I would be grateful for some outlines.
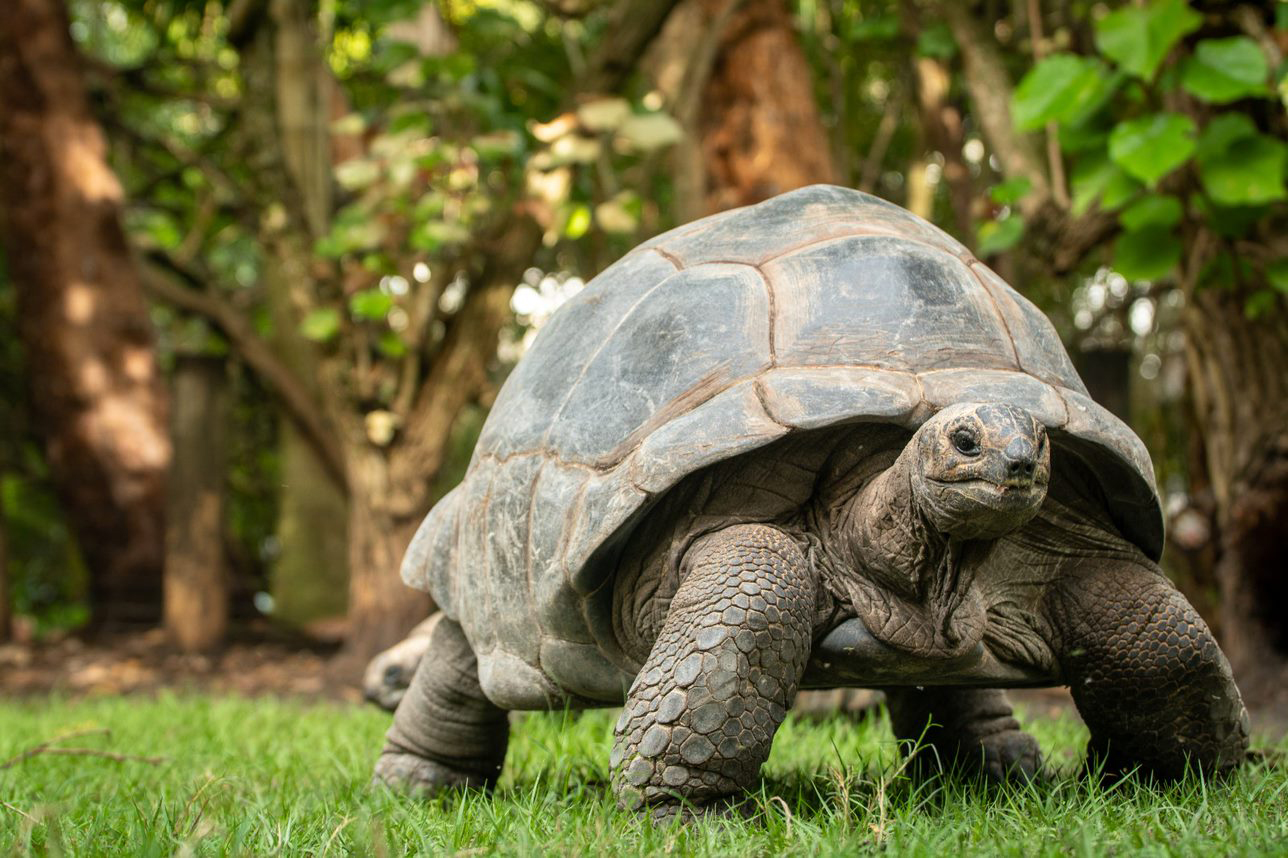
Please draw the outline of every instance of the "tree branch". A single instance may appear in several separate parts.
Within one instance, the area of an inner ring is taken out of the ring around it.
[[[1054,122],[1048,122],[1045,128],[1047,155],[1054,201],[1063,209],[1067,209],[1070,204],[1065,178],[1064,164],[1058,137],[1058,125]],[[1040,6],[1038,0],[1027,0],[1030,41],[1035,63],[1040,63],[1045,55],[1045,49]]]
[[[643,2],[636,0],[619,0],[608,13],[608,23],[605,29],[606,36],[590,59],[588,71],[579,90],[585,93],[616,92],[634,70],[646,48],[657,34],[679,0],[650,0]]]
[[[319,408],[295,374],[282,362],[237,309],[214,293],[195,289],[188,285],[198,283],[198,279],[163,255],[155,252],[148,255],[142,268],[144,289],[153,297],[179,309],[202,316],[223,333],[241,358],[275,395],[285,412],[316,452],[330,475],[343,490],[348,488],[347,470],[342,448]]]
[[[488,383],[487,364],[494,353],[499,330],[509,316],[510,295],[541,244],[542,229],[525,213],[516,212],[480,247],[485,266],[467,293],[463,306],[456,312],[404,424],[401,443],[393,448],[390,472],[402,479],[419,479],[421,475],[436,473],[441,466],[450,430],[460,410],[483,391]],[[412,508],[419,502],[413,491],[396,500]]]
[[[1052,199],[1052,190],[1041,159],[1030,138],[1016,131],[1010,110],[1013,87],[992,36],[982,30],[966,5],[952,0],[935,3],[935,13],[946,21],[962,54],[966,87],[973,103],[985,138],[1001,164],[1003,173],[1009,178],[1027,178],[1032,190],[1020,201],[1019,208],[1026,218],[1035,213]]]

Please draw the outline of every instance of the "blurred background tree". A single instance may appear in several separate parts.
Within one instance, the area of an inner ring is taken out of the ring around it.
[[[113,204],[135,251],[120,280],[151,299],[150,354],[173,390],[170,422],[175,461],[156,459],[168,477],[168,553],[131,554],[84,515],[84,507],[145,520],[141,495],[90,496],[59,449],[87,421],[51,409],[107,340],[78,333],[67,297],[77,272],[49,264],[56,243],[88,252],[105,234],[68,209],[42,207],[33,152],[17,119],[0,119],[5,266],[0,274],[0,508],[7,514],[9,603],[43,629],[110,617],[155,622],[163,576],[169,632],[181,645],[203,650],[259,616],[316,634],[341,634],[354,661],[396,640],[432,607],[397,580],[398,559],[425,510],[460,477],[495,389],[553,307],[628,248],[673,224],[821,180],[859,187],[911,208],[968,244],[1054,319],[1094,394],[1135,427],[1153,451],[1170,523],[1167,567],[1218,628],[1244,683],[1272,690],[1288,679],[1285,559],[1278,532],[1288,525],[1288,246],[1284,238],[1287,5],[1150,0],[1143,3],[893,0],[80,0],[19,0],[0,30],[14,50],[0,60],[0,115],[102,128],[122,191]],[[134,615],[106,588],[125,558],[154,591]],[[131,379],[126,360],[104,359],[111,378]],[[100,437],[103,474],[122,454]],[[76,357],[49,358],[59,343],[75,344]],[[95,168],[82,159],[65,165],[73,176]]]

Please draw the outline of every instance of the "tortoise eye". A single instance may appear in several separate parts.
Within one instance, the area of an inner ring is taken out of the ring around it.
[[[956,450],[964,455],[971,456],[979,455],[980,449],[978,440],[974,432],[966,428],[958,428],[952,432],[952,442]]]

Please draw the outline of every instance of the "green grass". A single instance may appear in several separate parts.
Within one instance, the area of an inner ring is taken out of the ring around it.
[[[791,720],[780,731],[755,800],[761,811],[749,822],[717,820],[659,830],[615,808],[606,787],[613,712],[527,716],[515,726],[505,775],[494,797],[475,793],[423,803],[367,788],[368,775],[389,717],[370,709],[300,702],[167,695],[156,698],[107,698],[74,702],[55,699],[0,703],[0,761],[69,731],[110,727],[111,734],[85,734],[60,744],[168,759],[158,765],[83,756],[36,756],[0,771],[0,852],[79,855],[358,854],[590,854],[843,855],[866,851],[924,855],[1288,854],[1288,770],[1257,764],[1219,785],[1194,778],[1160,791],[1127,781],[1109,790],[1089,785],[1072,775],[1086,732],[1071,719],[1029,725],[1059,771],[1042,785],[999,789],[940,778],[917,786],[901,778],[885,718],[815,724]]]

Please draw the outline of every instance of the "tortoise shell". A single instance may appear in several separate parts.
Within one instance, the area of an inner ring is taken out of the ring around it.
[[[1151,462],[1143,443],[1126,425],[1090,399],[1049,319],[946,233],[893,204],[851,189],[812,186],[681,226],[641,245],[600,274],[553,315],[504,385],[490,411],[463,482],[430,511],[403,560],[402,573],[407,584],[430,592],[442,610],[461,624],[477,655],[484,692],[506,708],[546,708],[564,699],[617,702],[631,680],[609,623],[613,552],[652,504],[685,476],[800,431],[856,422],[882,422],[914,429],[939,409],[957,402],[1003,401],[1028,409],[1051,430],[1055,468],[1061,456],[1078,455],[1100,482],[1107,511],[1124,535],[1155,560],[1162,550],[1163,528]]]

